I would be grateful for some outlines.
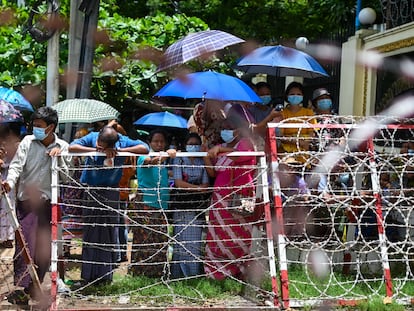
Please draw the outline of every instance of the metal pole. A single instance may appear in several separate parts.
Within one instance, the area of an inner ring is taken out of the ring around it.
[[[76,93],[77,97],[82,98],[90,98],[90,89],[92,77],[93,61],[95,50],[95,35],[97,27],[99,12],[99,0],[95,0],[91,6],[86,10],[85,15],[81,49],[80,55],[79,70],[81,74],[80,77],[80,85]]]
[[[276,224],[275,222],[277,236],[277,240],[279,263],[281,291],[282,307],[286,309],[290,308],[289,287],[287,257],[287,247],[286,236],[284,230],[283,207],[282,198],[282,194],[279,177],[279,162],[278,157],[276,132],[275,128],[267,128],[267,143],[270,148],[273,192],[275,213],[276,217]]]
[[[59,74],[58,70],[59,68],[59,41],[60,31],[56,30],[53,36],[48,40],[47,53],[47,64],[46,99],[46,105],[50,108],[54,103],[58,102],[59,94]],[[52,6],[53,5],[49,4],[49,13],[52,13]]]
[[[71,0],[70,5],[70,14],[69,37],[69,45],[68,66],[66,70],[67,79],[66,84],[66,99],[71,99],[76,97],[77,88],[79,84],[80,78],[79,68],[82,33],[82,27],[84,22],[84,18],[82,13],[78,10],[81,0]],[[64,140],[69,141],[71,140],[72,128],[72,123],[66,123],[63,138]]]

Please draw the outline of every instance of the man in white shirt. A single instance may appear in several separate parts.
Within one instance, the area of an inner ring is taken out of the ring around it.
[[[16,209],[16,214],[31,256],[37,268],[38,278],[42,281],[50,265],[50,255],[51,239],[50,232],[51,210],[51,181],[52,157],[57,156],[63,151],[68,150],[68,143],[58,138],[54,132],[58,122],[58,116],[56,111],[49,107],[41,107],[34,112],[31,118],[33,129],[33,135],[27,135],[21,142],[13,159],[10,164],[6,181],[1,182],[4,189],[8,192],[15,188],[17,192]],[[17,290],[7,296],[9,303],[20,304],[28,304],[29,297],[36,298],[35,290],[25,260],[21,254],[21,246],[16,242],[14,261],[14,282],[17,287],[23,287],[23,290]],[[67,168],[67,163],[60,157],[61,167]]]

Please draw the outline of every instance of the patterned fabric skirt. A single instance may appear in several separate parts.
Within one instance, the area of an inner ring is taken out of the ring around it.
[[[169,274],[168,267],[168,243],[169,239],[168,232],[168,223],[166,213],[161,209],[156,209],[143,204],[139,204],[139,210],[134,211],[133,219],[134,221],[131,225],[133,236],[133,244],[131,254],[131,263],[129,271],[132,275],[144,275],[150,277],[161,277]]]
[[[245,270],[250,262],[250,250],[252,239],[252,226],[244,216],[230,213],[226,208],[227,204],[220,193],[214,192],[212,199],[212,208],[209,213],[209,219],[207,236],[206,241],[206,255],[204,269],[207,276],[216,279],[222,279],[231,276],[241,279],[245,279]]]
[[[202,272],[202,265],[203,259],[201,258],[203,249],[202,233],[205,222],[202,217],[197,217],[201,212],[187,210],[189,211],[177,211],[173,213],[174,233],[173,238],[174,240],[173,253],[171,269],[172,278],[188,277],[198,275]],[[202,212],[200,216],[205,216]]]
[[[62,224],[62,238],[65,240],[69,240],[73,238],[82,238],[82,205],[84,204],[83,195],[84,195],[83,190],[74,186],[70,185],[61,189],[61,210],[62,214],[61,218]]]

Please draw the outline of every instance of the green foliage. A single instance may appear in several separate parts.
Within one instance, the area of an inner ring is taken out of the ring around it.
[[[142,1],[134,0],[127,1],[101,0],[99,29],[106,31],[110,38],[109,43],[98,45],[96,50],[92,86],[92,97],[108,102],[118,109],[124,110],[125,100],[136,99],[148,100],[167,80],[166,72],[155,73],[158,56],[171,44],[188,33],[210,28],[224,30],[246,39],[253,39],[263,44],[282,43],[286,40],[291,40],[299,36],[306,36],[310,39],[320,38],[346,24],[353,23],[355,16],[355,0],[258,0],[254,1],[232,0],[193,0],[185,1],[153,0]],[[27,0],[28,8],[18,8],[6,0],[0,0],[0,13],[11,8],[15,13],[15,19],[9,23],[0,22],[0,84],[9,88],[27,84],[44,84],[46,77],[46,43],[36,43],[24,30],[30,7],[36,0]],[[201,64],[195,61],[188,64],[195,70],[208,68],[227,73],[231,72],[230,67],[235,60],[234,55],[222,55],[220,59],[210,60]],[[68,54],[68,33],[66,29],[61,33],[60,66],[62,74],[67,61]],[[133,55],[147,47],[153,48],[153,59],[136,59]],[[60,14],[64,17],[68,16],[70,0],[60,0]],[[373,5],[379,5],[377,0],[364,0],[364,6]],[[112,67],[102,66],[106,62],[113,63]]]
[[[116,13],[117,7],[114,0],[102,2],[100,13],[99,29],[104,29],[108,34],[111,41],[107,44],[101,44],[96,47],[94,73],[92,84],[92,97],[112,103],[115,107],[122,110],[125,98],[148,100],[166,81],[166,73],[155,74],[156,66],[156,60],[134,59],[133,55],[143,48],[150,47],[158,50],[160,54],[169,45],[188,33],[203,30],[209,27],[197,17],[187,17],[181,14],[170,16],[163,14],[136,19],[124,17]],[[9,23],[0,22],[0,85],[8,87],[14,87],[29,84],[44,85],[46,78],[47,50],[47,43],[37,43],[23,30],[28,18],[29,8],[18,8],[3,0],[0,7],[0,13],[11,11],[14,17]],[[61,33],[60,48],[60,67],[61,74],[66,65],[68,57],[68,34],[66,30]],[[103,69],[102,62],[106,59],[120,63],[116,68],[107,70]],[[61,4],[60,13],[68,14],[70,0],[64,0]]]
[[[96,51],[94,76],[92,88],[93,97],[112,104],[116,108],[124,110],[124,99],[135,98],[146,100],[150,99],[154,94],[166,81],[166,72],[155,73],[157,65],[163,50],[171,44],[188,33],[207,29],[207,25],[201,20],[197,18],[178,15],[169,16],[162,14],[153,17],[149,16],[144,18],[136,19],[124,17],[116,13],[112,16],[108,15],[100,19],[99,29],[106,31],[110,38],[109,44],[98,45]],[[100,66],[106,57],[120,63],[120,67],[114,70],[103,70]],[[138,59],[133,55],[143,53],[150,47],[147,57],[154,59],[150,60],[143,58]],[[104,10],[102,14],[108,14]]]
[[[3,0],[2,6],[0,6],[0,12],[6,12],[10,13],[12,17],[8,23],[0,23],[0,85],[7,87],[17,86],[27,84],[40,84],[44,79],[46,71],[46,67],[44,62],[46,50],[45,46],[32,41],[31,37],[24,32],[24,24],[28,16],[27,11],[6,5]]]
[[[294,1],[288,0],[258,0],[254,1],[226,0],[214,0],[210,1],[202,0],[179,1],[157,0],[148,0],[143,3],[129,4],[119,4],[119,10],[123,15],[139,17],[156,14],[160,12],[167,14],[181,13],[191,16],[201,16],[207,22],[211,29],[217,29],[224,30],[246,39],[253,39],[261,43],[278,43],[301,36],[306,36],[310,39],[324,38],[327,34],[338,30],[345,25],[353,25],[355,18],[355,0],[298,0]],[[378,0],[365,0],[364,5],[378,7]]]

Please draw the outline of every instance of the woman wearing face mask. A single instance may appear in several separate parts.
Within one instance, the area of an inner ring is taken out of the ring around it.
[[[175,193],[172,199],[174,203],[170,206],[175,210],[173,213],[174,235],[175,241],[172,262],[171,273],[173,278],[187,277],[201,274],[202,262],[202,229],[205,222],[203,210],[207,207],[208,199],[208,195],[207,191],[209,184],[209,179],[203,158],[199,157],[181,157],[175,159],[173,165],[173,175],[175,187]],[[187,138],[185,144],[186,152],[201,152],[201,139],[199,135],[195,133],[190,133]]]
[[[247,261],[243,260],[250,252],[252,226],[245,216],[233,213],[229,208],[230,197],[235,188],[239,189],[239,194],[247,196],[254,191],[253,179],[255,174],[253,167],[256,161],[254,156],[228,157],[224,153],[236,151],[254,151],[253,145],[248,136],[250,121],[247,112],[241,105],[236,104],[229,110],[226,121],[222,123],[221,136],[224,143],[209,149],[208,154],[214,164],[215,181],[211,204],[206,242],[206,255],[204,269],[208,277],[216,279],[223,279],[229,276],[243,279]]]
[[[316,120],[312,118],[306,118],[313,116],[314,112],[310,109],[302,107],[304,93],[304,89],[302,84],[294,81],[287,86],[285,93],[285,99],[288,103],[285,109],[280,113],[283,120],[291,118],[300,118],[304,121],[297,120],[285,121],[289,123],[307,123],[307,122],[315,124]],[[310,128],[282,128],[280,132],[282,152],[292,153],[304,150],[309,150],[310,139],[305,139],[313,136],[314,130]],[[305,159],[297,158],[301,161]]]

